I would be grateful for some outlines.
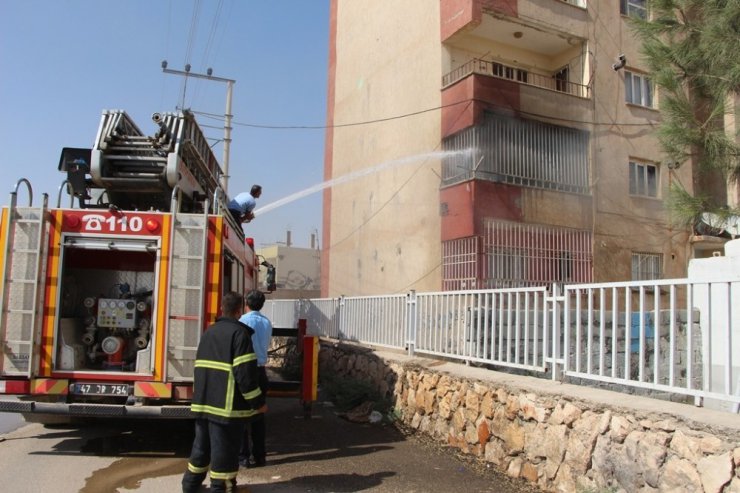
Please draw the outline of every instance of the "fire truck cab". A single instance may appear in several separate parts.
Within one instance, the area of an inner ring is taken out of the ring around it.
[[[20,178],[0,216],[0,394],[19,394],[20,400],[0,400],[0,411],[79,416],[133,416],[188,417],[195,357],[201,333],[216,319],[222,294],[229,291],[245,292],[257,286],[258,267],[252,243],[225,207],[227,198],[220,185],[222,171],[192,113],[154,113],[155,135],[145,136],[124,111],[104,111],[93,149],[64,148],[58,168],[67,175],[59,189],[56,206],[50,207],[47,194],[34,206],[32,185]],[[27,206],[18,205],[18,191],[24,185],[29,197]],[[69,207],[62,207],[62,191],[69,192]]]

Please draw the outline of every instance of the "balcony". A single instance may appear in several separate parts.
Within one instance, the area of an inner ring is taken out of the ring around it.
[[[446,186],[470,180],[483,180],[523,187],[534,188],[585,195],[590,193],[588,160],[589,138],[588,132],[574,128],[555,125],[487,111],[481,124],[467,128],[445,139],[442,146],[446,151],[474,149],[472,154],[453,155],[443,160],[442,171],[442,184]]]
[[[589,31],[588,11],[582,8],[581,2],[565,2],[561,0],[541,0],[532,2],[519,2],[519,8],[511,11],[503,10],[503,3],[470,4],[468,8],[477,13],[468,20],[462,19],[456,29],[443,39],[443,49],[442,88],[447,88],[473,75],[499,80],[482,84],[489,86],[501,84],[501,80],[514,82],[516,86],[535,87],[585,99],[590,99],[591,93],[589,85],[593,75],[593,62],[588,45]],[[451,20],[442,24],[446,29]],[[450,6],[450,16],[456,11]]]
[[[474,58],[443,76],[442,81],[442,88],[444,89],[471,75],[483,75],[511,81],[522,84],[559,92],[583,98],[590,98],[590,87],[586,85],[569,81],[569,72],[567,68],[548,75],[532,72],[522,68],[491,61]]]
[[[507,0],[440,0],[440,15],[441,37],[443,43],[455,42],[461,38],[472,36],[482,39],[490,39],[490,33],[495,32],[500,20],[517,23],[525,27],[535,28],[529,33],[534,36],[521,39],[525,44],[531,45],[534,39],[536,44],[552,34],[570,36],[582,37],[587,36],[587,27],[591,20],[585,0],[528,0],[524,2]],[[547,49],[559,46],[556,39],[554,44],[545,45]]]

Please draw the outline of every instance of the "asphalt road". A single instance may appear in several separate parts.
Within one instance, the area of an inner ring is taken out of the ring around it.
[[[452,451],[403,433],[391,425],[353,423],[337,416],[332,407],[316,404],[311,419],[304,419],[299,403],[292,399],[271,399],[269,403],[268,428],[268,464],[265,468],[239,470],[239,493],[290,492],[455,492],[463,490],[467,493],[488,492],[517,493],[534,491],[525,484],[485,470],[474,462],[457,459]],[[109,492],[129,492],[152,493],[179,491],[181,475],[186,466],[192,438],[192,422],[139,420],[122,422],[102,421],[82,425],[45,427],[34,422],[4,435],[0,445],[0,475],[3,479],[3,491],[41,491],[94,493]]]
[[[21,415],[16,413],[0,413],[0,436],[16,429],[24,425],[24,421]],[[15,399],[15,397],[9,396],[1,396],[0,399],[6,399],[8,400]]]

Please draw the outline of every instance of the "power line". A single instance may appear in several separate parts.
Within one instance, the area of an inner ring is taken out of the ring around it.
[[[191,23],[189,32],[188,36],[188,40],[185,58],[185,63],[190,63],[197,33],[198,21],[199,13],[201,4],[200,0],[195,0],[193,6],[193,10],[191,18]]]
[[[210,29],[202,57],[201,66],[201,71],[205,72],[209,65],[210,54],[220,22],[221,13],[223,8],[223,0],[219,0],[214,13]],[[199,81],[195,87],[192,100],[192,106],[196,106],[196,101],[198,101],[200,97],[200,90],[203,86]]]
[[[189,72],[191,59],[197,33],[198,20],[201,2],[201,0],[194,0],[193,9],[190,28],[188,36],[188,40],[185,57],[186,71]],[[186,75],[183,79],[182,90],[182,98],[181,107],[185,109],[185,101],[188,78]]]
[[[219,0],[212,22],[210,32],[209,32],[203,56],[203,67],[206,68],[208,64],[210,53],[214,43],[216,34],[219,30],[217,28],[220,22],[220,18],[223,7],[223,0]]]
[[[471,100],[467,100],[418,111],[405,114],[373,120],[343,124],[329,125],[293,125],[283,126],[273,125],[255,124],[236,122],[231,122],[235,125],[254,128],[273,129],[319,129],[338,128],[365,125],[399,119],[438,110],[444,108],[461,104],[469,103]],[[194,111],[194,113],[215,119],[223,119],[223,115],[219,115],[210,113]]]
[[[335,128],[340,128],[373,124],[406,118],[462,104],[473,102],[485,103],[489,106],[509,110],[514,108],[510,105],[501,105],[474,98],[466,100],[417,111],[378,119],[334,125],[272,125],[237,122],[232,122],[232,125],[253,128],[283,130],[311,130]],[[540,118],[569,123],[599,126],[655,126],[653,122],[638,123],[618,122],[601,122],[571,119],[537,113],[519,110],[513,110],[520,114]],[[205,112],[194,111],[196,114],[215,119],[223,120],[224,116]]]

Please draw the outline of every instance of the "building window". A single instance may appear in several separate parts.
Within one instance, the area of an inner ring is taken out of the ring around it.
[[[443,183],[447,185],[471,179],[477,179],[507,183],[518,186],[550,189],[585,194],[589,193],[588,146],[589,134],[584,131],[568,127],[557,126],[532,120],[511,117],[494,113],[487,113],[483,124],[468,128],[444,140],[444,150],[460,150],[476,148],[478,153],[474,159],[469,155],[456,155],[443,160]]]
[[[629,161],[629,184],[630,195],[633,195],[658,198],[658,185],[659,179],[657,166],[652,164],[634,161]]]
[[[648,107],[653,107],[653,86],[651,80],[644,75],[635,73],[629,71],[625,71],[625,101],[628,103]]]
[[[647,0],[620,0],[620,12],[622,15],[638,17],[638,18],[645,19],[647,18]]]
[[[577,230],[540,225],[493,220],[489,219],[484,223],[483,248],[485,265],[483,271],[486,276],[482,284],[485,288],[502,288],[546,285],[554,282],[569,283],[583,283],[591,281],[592,269],[591,236],[589,232]]]
[[[569,252],[559,252],[557,262],[557,266],[558,274],[556,280],[565,283],[571,282],[573,277],[573,255]]]
[[[517,287],[521,285],[524,280],[529,278],[526,272],[526,261],[527,253],[524,249],[514,248],[498,248],[488,253],[488,258],[487,281],[488,287],[502,288],[507,287]]]
[[[647,280],[656,280],[662,278],[662,254],[658,254],[638,252],[633,252],[631,259],[631,270],[632,280],[638,281]]]
[[[563,92],[568,92],[569,71],[569,67],[565,66],[557,72],[556,72],[554,76],[556,83],[556,90]]]
[[[473,289],[477,287],[479,264],[479,239],[476,237],[470,237],[442,242],[442,248],[443,270],[443,290],[454,290]]]
[[[493,75],[503,78],[512,78],[513,74],[512,69],[503,65],[499,63],[493,62],[492,65]],[[510,71],[512,71],[510,76],[509,73]]]
[[[513,80],[517,80],[519,82],[527,83],[528,79],[528,73],[526,70],[516,69],[493,61],[492,66],[493,75],[497,77]]]

